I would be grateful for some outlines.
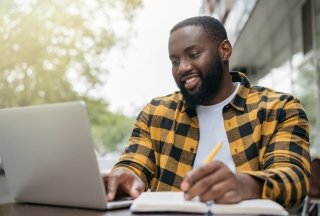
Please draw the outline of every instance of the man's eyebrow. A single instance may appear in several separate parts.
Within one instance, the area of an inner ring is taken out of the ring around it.
[[[188,52],[193,49],[198,48],[198,45],[192,45],[184,49],[184,52]]]
[[[169,55],[169,58],[172,59],[176,58],[176,55]]]
[[[191,52],[189,51],[199,47],[198,45],[194,44],[190,46],[189,46],[183,50],[184,53],[189,52]],[[175,58],[176,58],[176,55],[169,55],[169,57],[170,59]]]

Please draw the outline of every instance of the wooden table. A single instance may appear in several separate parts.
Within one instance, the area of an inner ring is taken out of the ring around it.
[[[129,216],[134,215],[138,216],[145,215],[151,216],[149,215],[165,216],[163,215],[180,216],[192,216],[193,214],[132,214],[129,209],[123,209],[104,211],[98,211],[85,209],[73,208],[68,208],[48,206],[40,205],[18,204],[0,204],[0,215],[3,216],[60,216]],[[199,214],[194,214],[195,215],[199,216]]]

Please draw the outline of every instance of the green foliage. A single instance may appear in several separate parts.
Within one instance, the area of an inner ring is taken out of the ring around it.
[[[95,143],[100,152],[105,152],[106,146],[108,151],[120,151],[122,146],[120,145],[125,143],[131,132],[133,124],[133,119],[126,116],[122,114],[112,113],[106,109],[107,105],[104,101],[100,100],[96,100],[84,99],[88,107],[89,116],[92,127],[92,131]]]
[[[109,112],[107,108],[107,103],[100,99],[92,96],[102,85],[105,81],[108,70],[107,53],[116,45],[127,42],[122,40],[121,36],[116,33],[116,27],[123,23],[129,29],[136,11],[142,4],[141,0],[124,0],[120,1],[110,0],[80,0],[76,1],[54,0],[2,0],[0,10],[0,49],[2,53],[0,60],[0,107],[12,107],[84,99],[87,103],[95,139],[100,147],[105,146],[109,149],[115,149],[117,144],[123,141],[131,124],[132,120],[122,115]],[[130,34],[126,34],[125,38],[130,38]]]

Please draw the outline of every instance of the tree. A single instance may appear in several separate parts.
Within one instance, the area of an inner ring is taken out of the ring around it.
[[[109,151],[121,151],[122,146],[118,144],[124,144],[129,136],[131,132],[134,118],[130,118],[122,114],[118,113],[112,113],[106,109],[107,105],[103,100],[95,100],[84,98],[85,102],[90,109],[88,110],[89,114],[90,121],[92,126],[92,130],[93,136],[96,146],[100,152],[105,152],[105,148]]]
[[[131,124],[131,119],[119,114],[113,114],[107,110],[107,103],[101,99],[93,96],[106,80],[108,69],[107,53],[117,44],[122,43],[124,48],[127,41],[122,38],[130,38],[131,34],[117,35],[117,28],[123,28],[130,29],[130,24],[133,20],[135,13],[142,5],[142,0],[124,0],[120,1],[110,0],[80,0],[76,1],[56,0],[2,0],[0,10],[0,48],[3,56],[0,60],[0,107],[10,107],[75,100],[81,99],[87,101],[91,122],[95,132],[100,138],[99,143],[102,143],[103,132],[102,127],[108,127],[102,125],[108,121],[102,119],[112,119],[120,125],[114,134],[124,134],[127,128],[126,124]],[[118,142],[122,139],[118,138],[111,142]],[[114,149],[115,143],[108,143]],[[100,112],[94,112],[97,108]]]

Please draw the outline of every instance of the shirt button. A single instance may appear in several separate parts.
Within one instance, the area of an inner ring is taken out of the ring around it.
[[[190,148],[190,152],[194,153],[192,152],[194,152],[194,148]]]

